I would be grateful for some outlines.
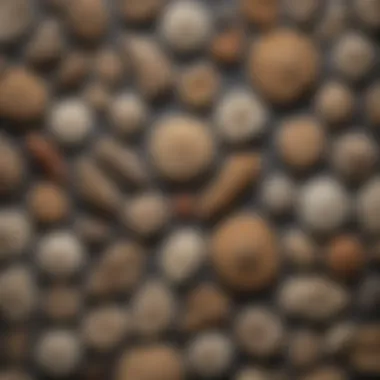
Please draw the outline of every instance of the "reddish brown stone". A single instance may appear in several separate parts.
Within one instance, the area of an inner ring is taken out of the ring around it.
[[[240,0],[241,13],[249,22],[257,26],[262,29],[267,29],[274,26],[278,20],[279,12],[279,0]]]
[[[245,40],[243,31],[239,28],[235,27],[231,27],[218,33],[214,38],[211,45],[211,53],[214,59],[219,62],[225,64],[233,64],[239,62],[241,58],[243,53],[243,49]]]

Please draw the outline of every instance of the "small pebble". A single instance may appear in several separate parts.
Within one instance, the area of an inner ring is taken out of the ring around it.
[[[56,82],[59,88],[65,89],[74,88],[82,84],[88,73],[89,65],[89,60],[86,54],[81,51],[72,50],[67,52],[66,56],[61,58],[63,59],[57,71],[56,78]]]
[[[37,298],[37,288],[34,276],[28,267],[16,266],[3,271],[0,276],[0,309],[1,313],[5,318],[7,320],[14,321],[27,320],[35,309]]]
[[[27,195],[28,207],[31,215],[37,222],[45,224],[52,224],[60,222],[66,219],[70,210],[70,202],[66,193],[58,186],[49,182],[41,182],[35,184],[31,189]]]
[[[316,321],[325,321],[333,317],[346,308],[349,301],[349,295],[345,289],[338,284],[324,277],[314,275],[312,276],[298,276],[287,279],[283,284],[279,292],[279,296],[278,301],[280,306],[284,312],[292,316],[301,318],[305,320]]]
[[[376,127],[380,127],[380,82],[376,82],[370,86],[366,92],[365,101],[365,107],[366,115],[371,124]]]
[[[91,348],[103,352],[109,351],[114,348],[123,340],[129,326],[128,315],[125,310],[124,310],[118,306],[103,306],[93,310],[90,310],[84,317],[82,324],[82,332],[84,343]]]
[[[37,252],[37,262],[42,271],[54,277],[61,278],[68,277],[78,272],[84,264],[85,260],[85,255],[84,248],[81,243],[72,232],[66,231],[56,231],[48,234],[41,238],[38,245]]]
[[[8,370],[0,372],[0,380],[33,380],[33,378],[28,374],[27,373],[17,369],[10,369],[12,370]]]
[[[302,116],[291,117],[282,123],[278,132],[276,141],[279,157],[290,167],[299,171],[304,171],[309,169],[316,165],[321,159],[325,150],[326,138],[325,133],[321,125],[311,116],[302,115]]]
[[[358,291],[357,301],[357,305],[362,313],[370,314],[376,315],[376,314],[380,307],[380,276],[373,274],[371,274],[364,279],[360,285]]]
[[[24,160],[18,147],[17,147],[5,136],[0,134],[0,193],[2,196],[8,194],[13,194],[19,190],[22,184],[25,174],[25,165]]]
[[[2,353],[6,359],[14,363],[22,363],[27,357],[30,351],[31,344],[30,343],[30,339],[31,335],[29,330],[25,327],[16,327],[14,328],[10,328],[4,336],[3,338],[4,350]]]
[[[219,74],[215,67],[210,64],[210,63],[202,61],[194,64],[184,69],[182,73],[180,73],[177,86],[177,92],[182,103],[192,109],[206,108],[212,105],[217,95],[220,88],[220,79]]]
[[[359,276],[365,264],[365,250],[360,240],[356,237],[352,235],[339,235],[341,236],[334,237],[327,247],[326,258],[326,266],[333,274],[342,279],[348,279]]]
[[[333,178],[325,176],[320,176],[312,179],[305,184],[301,190],[298,205],[298,211],[299,219],[308,227],[315,232],[326,233],[334,231],[345,224],[351,212],[351,200],[346,190]]]
[[[302,329],[296,331],[292,333],[289,340],[288,359],[292,366],[298,369],[303,369],[313,367],[322,357],[322,340],[321,336],[317,333],[310,330]]]
[[[357,203],[357,207],[358,219],[361,226],[364,232],[376,234],[380,231],[380,177],[375,176],[364,185],[360,190],[358,194]]]
[[[316,81],[319,73],[319,53],[311,40],[305,35],[290,29],[279,29],[264,35],[254,42],[249,53],[248,73],[253,87],[258,89],[267,99],[273,103],[283,105],[293,103],[312,87]]]
[[[124,210],[124,219],[127,226],[133,231],[139,235],[148,238],[157,234],[165,228],[169,222],[171,215],[167,199],[160,192],[148,192],[137,195],[126,203]]]
[[[158,336],[168,329],[171,325],[173,323],[177,305],[171,290],[163,283],[158,280],[150,280],[146,283],[134,294],[131,305],[131,312],[133,327],[142,337],[153,337]]]
[[[119,0],[119,10],[123,18],[127,23],[144,24],[153,21],[161,11],[167,2],[167,0]]]
[[[0,4],[0,43],[3,44],[12,43],[27,32],[31,25],[33,21],[33,15],[32,4],[27,0],[2,0]]]
[[[92,43],[97,42],[105,35],[108,27],[109,20],[106,2],[103,0],[76,0],[74,1],[68,1],[64,8],[68,29],[77,37],[86,42]]]
[[[107,221],[96,217],[88,216],[82,216],[78,217],[75,223],[74,230],[81,239],[84,242],[89,245],[96,245],[101,244],[109,240],[111,233],[111,228],[107,222]]]
[[[329,355],[337,355],[341,354],[346,353],[351,346],[355,335],[355,325],[351,322],[340,322],[328,329],[325,334],[324,339],[324,351]]]
[[[152,160],[152,163],[160,174],[167,179],[178,182],[186,182],[197,177],[206,171],[213,161],[215,152],[215,144],[213,140],[207,124],[195,118],[188,116],[176,115],[161,119],[153,128],[150,138],[148,149]]]
[[[219,172],[204,189],[195,201],[195,205],[197,213],[202,219],[210,219],[220,214],[237,200],[247,189],[251,185],[257,182],[261,173],[262,161],[261,156],[255,153],[241,153],[232,155],[225,160],[221,167]]]
[[[211,49],[211,54],[215,61],[226,65],[230,65],[234,64],[239,63],[242,57],[244,52],[243,50],[245,46],[245,36],[243,30],[239,27],[235,27],[231,26],[233,27],[228,27],[215,35],[212,41],[210,49]]]
[[[342,35],[333,48],[332,55],[332,63],[336,71],[347,79],[354,81],[358,81],[367,75],[374,65],[375,59],[375,50],[373,44],[366,36],[356,32],[349,31]]]
[[[329,366],[325,365],[326,366],[317,367],[317,369],[313,370],[309,373],[301,377],[301,380],[348,380],[348,378],[346,374],[341,368],[330,365]]]
[[[245,143],[261,136],[265,130],[266,125],[269,116],[265,106],[257,96],[247,90],[241,89],[236,89],[226,93],[216,108],[215,119],[218,132],[225,141],[235,144],[240,143]]]
[[[26,145],[29,153],[36,162],[46,174],[51,179],[59,183],[64,183],[68,180],[69,172],[67,162],[57,146],[51,141],[46,138],[41,134],[35,133],[27,134],[26,141]]]
[[[109,118],[118,136],[123,137],[129,137],[142,131],[149,116],[148,107],[138,95],[132,92],[130,93],[123,93],[111,99],[109,111]]]
[[[318,12],[321,5],[321,2],[317,0],[284,0],[284,6],[285,12],[291,20],[301,24],[310,24],[316,17]]]
[[[28,248],[28,246],[32,239],[33,235],[32,226],[26,213],[23,211],[16,209],[8,209],[2,208],[0,212],[0,259],[13,258],[19,255]]]
[[[117,85],[124,79],[125,73],[123,63],[117,51],[113,50],[109,48],[104,48],[95,54],[93,61],[93,75],[101,82],[110,87]]]
[[[48,99],[48,95],[46,86],[43,80],[32,72],[22,67],[10,67],[0,78],[0,116],[15,122],[24,122],[33,121],[40,118],[43,114],[47,105]]]
[[[80,293],[77,288],[63,285],[57,285],[52,287],[44,294],[42,302],[42,307],[45,315],[49,318],[54,321],[65,321],[70,320],[74,318],[78,315],[81,308],[81,304],[82,300]]]
[[[174,69],[171,62],[166,54],[158,43],[154,40],[146,36],[135,35],[126,39],[125,45],[126,44],[127,55],[131,61],[137,86],[143,96],[151,101],[167,94],[172,89]]]
[[[122,355],[119,362],[117,371],[116,380],[126,380],[130,379],[143,380],[184,380],[185,378],[183,360],[179,351],[174,347],[170,345],[162,343],[149,345],[131,349],[129,347]]]
[[[35,358],[40,367],[48,374],[55,376],[65,376],[71,374],[76,368],[80,361],[82,354],[82,349],[81,344],[74,332],[63,330],[51,330],[44,333],[39,339],[36,345],[35,352]]]
[[[296,196],[296,187],[292,180],[288,177],[280,173],[271,176],[264,180],[261,185],[261,201],[268,211],[273,214],[278,215],[282,215],[292,210],[293,206]]]
[[[303,231],[299,229],[294,228],[285,232],[282,239],[282,244],[281,244],[285,257],[292,267],[298,270],[308,270],[314,267],[317,261],[317,247],[315,243],[312,238]]]
[[[234,290],[239,291],[259,291],[269,287],[274,281],[277,276],[279,267],[279,261],[275,233],[268,224],[267,221],[257,216],[246,213],[240,213],[226,219],[216,227],[211,237],[210,251],[212,263],[215,270],[223,282]]]
[[[95,157],[105,170],[107,173],[114,174],[115,178],[134,186],[141,187],[146,184],[149,180],[146,166],[145,164],[135,150],[125,147],[114,139],[105,137],[99,137],[93,148]]]
[[[248,22],[264,30],[268,29],[272,27],[277,23],[279,15],[279,4],[280,4],[279,0],[269,0],[265,1],[257,0],[240,0],[240,9],[242,16],[246,18]]]
[[[91,110],[82,100],[75,98],[70,98],[61,101],[52,106],[49,123],[50,130],[57,142],[65,146],[74,146],[83,143],[90,133],[93,127],[94,117]]]
[[[175,284],[180,284],[194,277],[197,272],[200,268],[205,260],[206,256],[206,243],[205,238],[198,230],[191,228],[183,228],[172,232],[166,239],[161,249],[159,261],[161,270],[166,279]]]
[[[216,332],[206,332],[195,337],[189,344],[187,354],[189,365],[192,371],[193,372],[202,377],[209,378],[219,376],[227,371],[232,363],[234,351],[234,348],[230,339],[226,336]]]
[[[169,4],[164,11],[160,21],[160,33],[163,40],[177,53],[191,53],[199,50],[206,45],[210,37],[212,30],[212,19],[208,9],[203,3],[197,1],[182,0]]]
[[[118,213],[122,196],[118,189],[115,187],[114,183],[109,181],[101,170],[91,161],[85,157],[76,164],[76,180],[77,190],[81,198],[88,204],[101,211],[111,214]]]
[[[380,4],[379,0],[354,0],[353,6],[355,14],[360,21],[367,27],[374,30],[378,30],[380,27]]]
[[[109,109],[111,100],[111,95],[108,89],[105,85],[100,82],[90,82],[84,89],[83,92],[83,98],[89,106],[100,113],[104,113]]]
[[[245,352],[254,357],[268,357],[278,353],[282,347],[284,336],[284,331],[281,320],[269,310],[258,306],[248,306],[237,314],[235,321],[235,331],[237,342]]]
[[[120,294],[124,294],[132,290],[138,283],[145,269],[146,258],[144,250],[137,244],[129,241],[121,240],[109,246],[96,263],[90,274],[88,282],[88,290],[90,294],[97,296],[108,297]]]
[[[212,283],[205,283],[197,286],[192,290],[191,290],[186,298],[185,305],[183,309],[183,316],[181,320],[181,326],[185,331],[190,333],[214,327],[218,327],[224,324],[227,320],[230,314],[230,301],[226,294]]]
[[[54,19],[45,19],[38,27],[28,44],[26,45],[25,58],[31,65],[38,66],[45,66],[56,63],[61,57],[65,51],[66,45],[62,29],[58,21]]]
[[[355,97],[353,91],[344,83],[337,81],[331,81],[324,84],[317,92],[315,96],[315,110],[324,121],[330,125],[338,125],[349,121],[355,109]]]

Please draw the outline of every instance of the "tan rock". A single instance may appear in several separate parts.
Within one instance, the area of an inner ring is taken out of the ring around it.
[[[121,195],[113,183],[108,180],[103,173],[91,160],[84,158],[77,163],[76,168],[76,172],[77,178],[76,183],[78,191],[83,200],[94,207],[102,211],[109,213],[113,213],[117,212],[120,205]]]
[[[106,4],[104,0],[69,0],[65,6],[66,20],[69,28],[75,36],[88,42],[94,42],[99,40],[106,32],[108,25],[108,14]]]
[[[106,296],[117,294],[123,294],[130,291],[139,281],[145,266],[145,256],[141,247],[135,243],[127,241],[119,241],[110,246],[96,264],[89,278],[88,289],[91,294],[98,296]]]
[[[314,166],[322,157],[325,147],[325,135],[324,131],[317,121],[308,116],[298,116],[300,117],[291,118],[284,122],[279,129],[277,137],[277,144],[278,154],[287,165],[297,170],[307,170]]]
[[[35,185],[28,194],[28,204],[30,212],[37,222],[51,224],[59,222],[67,218],[70,208],[70,203],[67,194],[59,187],[52,183],[46,182],[42,182]]]
[[[319,54],[316,48],[308,37],[298,32],[288,29],[279,29],[263,36],[256,42],[254,42],[250,51],[249,56],[248,72],[253,86],[258,88],[261,93],[270,101],[277,104],[288,104],[297,101],[305,92],[309,90],[316,81],[319,71]]]
[[[134,23],[138,24],[145,23],[149,22],[155,19],[165,5],[168,0],[118,0],[119,4],[119,9],[122,16],[125,21]]]
[[[265,220],[255,215],[241,213],[233,216],[222,222],[216,229],[211,238],[211,257],[214,268],[223,282],[234,290],[241,291],[258,291],[270,286],[276,277],[279,267],[279,261],[276,243],[276,239],[274,233]]]
[[[70,88],[75,87],[82,83],[86,77],[88,73],[89,69],[89,60],[86,54],[80,51],[69,51],[58,68],[56,80],[57,84],[60,88]]]
[[[267,29],[274,26],[277,22],[279,15],[279,0],[269,0],[265,1],[259,0],[240,0],[240,6],[242,15],[251,23],[257,26],[262,29]]]
[[[135,380],[180,380],[184,379],[184,374],[183,361],[179,353],[174,347],[163,344],[157,344],[155,345],[145,346],[126,351],[121,358],[118,367],[116,379],[119,380],[127,380],[131,378]]]
[[[124,65],[122,60],[117,50],[109,48],[104,48],[95,54],[94,58],[93,69],[94,75],[97,79],[99,81],[103,83],[107,86],[114,86],[120,83],[124,78],[126,73],[124,69]]]
[[[229,316],[230,312],[230,302],[226,294],[212,284],[201,284],[189,293],[186,299],[186,304],[181,321],[182,328],[187,332],[192,332],[210,328],[214,328],[223,324]]]
[[[149,150],[153,163],[159,173],[164,177],[170,180],[178,182],[185,182],[197,177],[206,171],[211,164],[213,160],[215,152],[214,142],[206,124],[199,120],[188,116],[179,115],[175,115],[161,119],[154,127],[150,137]]]
[[[13,121],[20,122],[32,121],[41,117],[44,113],[48,97],[46,86],[42,79],[26,69],[21,67],[14,67],[8,69],[0,79],[0,115]]]
[[[256,182],[261,170],[261,157],[257,154],[243,154],[245,153],[232,156],[226,160],[219,173],[199,196],[195,205],[198,215],[204,218],[211,218],[218,214],[224,209],[233,203],[239,196],[243,192],[253,183]]]
[[[301,377],[301,380],[347,380],[348,378],[346,374],[341,368],[333,366],[329,366],[325,365],[317,368],[312,371]]]
[[[80,311],[81,307],[81,297],[80,293],[77,288],[61,285],[57,285],[53,287],[45,294],[44,293],[42,309],[46,316],[52,320],[56,321],[60,321],[69,320],[76,317]]]
[[[245,43],[245,39],[243,31],[238,27],[229,27],[224,30],[220,31],[214,38],[211,44],[211,54],[214,59],[218,62],[224,64],[234,64],[239,62],[243,54],[243,50]]]

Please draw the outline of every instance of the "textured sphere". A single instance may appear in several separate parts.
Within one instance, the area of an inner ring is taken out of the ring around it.
[[[217,130],[223,139],[230,143],[243,143],[257,137],[261,136],[264,131],[268,117],[267,110],[260,100],[252,93],[243,89],[235,89],[225,95],[216,108],[216,120]]]
[[[330,232],[342,226],[347,221],[351,208],[351,201],[346,191],[335,179],[327,177],[317,177],[306,183],[301,191],[299,201],[299,217],[302,222],[311,229],[317,232]]]
[[[210,165],[214,157],[214,142],[206,124],[196,119],[185,116],[173,116],[162,119],[154,128],[150,137],[149,150],[154,165],[160,174],[164,177],[171,180],[179,182],[184,182],[193,179],[204,172]]]
[[[198,50],[204,46],[210,36],[212,28],[212,19],[206,6],[199,1],[180,0],[169,5],[164,12],[160,21],[160,33],[165,42],[175,51],[181,53],[188,53]]]

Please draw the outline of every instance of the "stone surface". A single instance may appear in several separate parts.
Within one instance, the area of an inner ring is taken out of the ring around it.
[[[380,83],[376,82],[375,84],[371,85],[368,89],[366,94],[365,107],[366,112],[368,120],[376,127],[380,126],[380,113],[379,109],[380,109],[379,105],[380,101],[379,102],[380,96]]]
[[[355,0],[353,4],[353,8],[356,16],[364,25],[370,29],[377,30],[380,28],[380,2],[377,0]]]
[[[144,24],[150,22],[156,18],[166,4],[167,0],[118,0],[118,4],[120,12],[124,20],[128,23]]]
[[[269,0],[264,2],[259,0],[240,0],[240,7],[242,15],[251,23],[255,25],[264,30],[273,27],[277,23],[279,15],[279,10],[280,4],[279,0]]]
[[[257,216],[246,213],[242,213],[231,216],[217,226],[211,237],[210,249],[212,262],[215,270],[223,282],[234,290],[239,291],[258,291],[266,288],[273,284],[278,272],[279,262],[276,239],[274,232],[265,220]]]
[[[163,177],[176,182],[186,182],[204,173],[211,164],[214,158],[214,142],[208,128],[207,124],[195,118],[178,114],[159,120],[153,127],[150,138],[149,145],[149,152],[154,165],[157,170]]]
[[[44,81],[32,72],[20,66],[9,68],[0,78],[0,115],[12,121],[21,122],[33,121],[40,118],[43,114],[47,105],[48,97],[47,90]]]
[[[322,348],[322,340],[321,336],[317,333],[310,330],[302,329],[296,331],[292,333],[290,339],[288,355],[290,364],[298,369],[302,369],[309,368],[315,365],[321,358],[323,353]]]
[[[253,85],[270,101],[277,104],[287,104],[295,102],[306,92],[310,89],[317,79],[319,71],[319,53],[313,43],[307,36],[289,29],[280,29],[263,36],[253,43],[249,55],[248,73]]]
[[[380,229],[380,216],[379,212],[380,208],[380,178],[376,176],[363,186],[358,194],[357,205],[358,218],[365,233],[377,233]]]
[[[238,63],[243,55],[243,49],[245,46],[245,37],[242,29],[238,27],[234,27],[232,26],[225,29],[216,34],[216,35],[212,41],[211,48],[211,53],[214,59],[218,62],[228,65],[234,64]]]

